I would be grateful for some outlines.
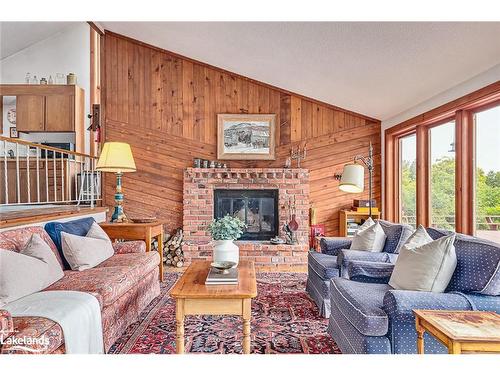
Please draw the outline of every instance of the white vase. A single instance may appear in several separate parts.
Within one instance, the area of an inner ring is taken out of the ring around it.
[[[237,245],[231,240],[216,240],[214,242],[213,261],[216,262],[228,261],[235,262],[238,266],[239,258],[239,249]]]

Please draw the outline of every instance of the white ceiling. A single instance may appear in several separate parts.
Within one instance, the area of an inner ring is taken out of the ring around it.
[[[31,45],[48,38],[62,31],[69,26],[76,24],[78,22],[0,22],[0,60],[5,58],[30,46]]]
[[[215,22],[99,22],[104,28],[145,42],[270,84],[383,120],[390,118],[500,63],[500,22],[494,23],[351,23],[327,22],[323,23],[243,22],[226,23]]]

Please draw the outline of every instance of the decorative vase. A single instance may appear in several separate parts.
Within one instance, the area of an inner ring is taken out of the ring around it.
[[[237,267],[239,260],[239,249],[237,245],[231,240],[215,240],[214,243],[213,262],[219,262],[228,261],[235,262]]]

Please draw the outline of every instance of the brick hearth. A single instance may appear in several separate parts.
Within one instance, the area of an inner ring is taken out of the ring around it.
[[[286,208],[289,197],[295,196],[296,204],[296,219],[299,225],[297,236],[298,243],[294,245],[272,245],[267,241],[235,241],[240,249],[240,258],[253,260],[260,271],[276,271],[304,270],[307,264],[309,224],[309,179],[308,170],[300,169],[256,168],[238,169],[209,169],[187,168],[184,173],[184,191],[183,224],[186,246],[183,247],[187,263],[196,259],[211,259],[213,248],[207,228],[214,216],[214,189],[279,189],[279,199],[278,203],[280,236],[284,237],[282,226],[290,220]]]

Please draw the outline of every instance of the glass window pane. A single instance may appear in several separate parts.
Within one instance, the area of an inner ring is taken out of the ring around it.
[[[475,228],[477,236],[500,243],[500,158],[498,155],[498,148],[500,144],[500,106],[493,108],[476,114],[475,120],[476,142],[475,191]]]
[[[430,180],[430,216],[431,226],[451,230],[455,230],[455,122],[453,121],[430,129],[430,149],[431,157]]]
[[[414,135],[404,137],[399,140],[400,144],[400,222],[408,224],[415,228],[416,226],[416,136]]]

